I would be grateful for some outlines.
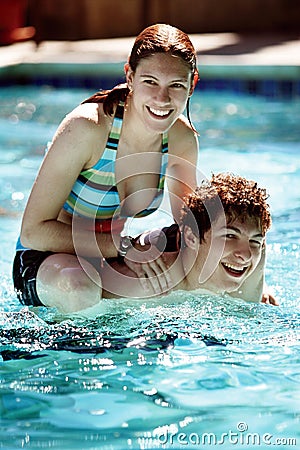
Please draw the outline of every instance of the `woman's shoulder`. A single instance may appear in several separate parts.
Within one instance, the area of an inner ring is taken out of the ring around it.
[[[187,118],[183,115],[181,115],[176,121],[170,129],[169,134],[171,137],[175,136],[175,138],[180,139],[184,139],[188,136],[197,136],[197,134],[193,128],[192,127]]]
[[[84,123],[98,125],[104,122],[107,117],[104,113],[103,110],[102,104],[90,103],[85,103],[79,105],[75,108],[69,113],[67,115],[65,119],[69,121],[81,122]]]
[[[82,104],[78,106],[65,116],[57,130],[58,135],[71,132],[72,134],[81,135],[85,134],[85,139],[89,138],[93,139],[93,136],[98,139],[101,135],[105,136],[111,124],[112,119],[104,114],[102,105],[90,103]]]
[[[176,121],[173,125],[169,131],[169,146],[170,150],[174,150],[175,153],[177,153],[176,149],[180,152],[189,147],[197,149],[198,144],[198,140],[197,133],[192,128],[189,122],[185,116],[181,115]]]

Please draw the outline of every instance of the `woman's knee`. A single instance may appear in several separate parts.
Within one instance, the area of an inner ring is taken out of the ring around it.
[[[55,254],[48,257],[40,266],[37,277],[37,288],[38,294],[42,302],[47,306],[55,306],[63,312],[77,311],[81,309],[85,309],[95,305],[101,298],[102,288],[100,275],[92,264],[85,260],[79,260],[75,255]]]
[[[88,285],[89,283],[93,283],[101,287],[101,281],[100,276],[95,267],[86,260],[81,258],[79,260],[75,255],[65,254],[53,254],[43,261],[37,273],[37,277],[40,282],[51,285],[64,285],[69,288],[73,285],[76,289],[81,285]]]

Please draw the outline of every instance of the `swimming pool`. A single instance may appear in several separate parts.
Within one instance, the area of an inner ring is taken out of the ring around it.
[[[200,135],[200,168],[208,177],[212,172],[231,171],[255,179],[269,190],[274,225],[268,239],[267,281],[282,304],[279,308],[245,303],[237,300],[176,292],[162,300],[140,301],[127,299],[116,302],[107,301],[104,314],[94,319],[62,317],[52,310],[22,308],[12,290],[11,265],[22,212],[46,145],[64,114],[92,92],[84,89],[55,89],[49,87],[8,87],[0,90],[0,205],[2,212],[0,219],[0,291],[1,376],[0,381],[0,448],[10,449],[25,448],[86,449],[208,448],[218,446],[225,448],[298,448],[300,440],[300,342],[299,338],[300,258],[300,99],[282,100],[229,92],[197,91],[192,101],[192,117]],[[163,219],[159,215],[150,220],[154,227]]]

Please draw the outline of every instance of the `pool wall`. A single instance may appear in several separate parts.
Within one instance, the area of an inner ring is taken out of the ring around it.
[[[107,89],[116,84],[124,82],[123,70],[124,62],[78,63],[45,63],[19,63],[0,67],[0,86],[25,85],[34,85],[38,86],[49,85],[58,88],[72,88]],[[196,89],[205,90],[216,90],[221,91],[228,90],[238,93],[247,93],[274,98],[292,98],[300,96],[300,67],[295,65],[285,66],[269,65],[265,66],[259,65],[205,65],[199,65],[200,80]]]

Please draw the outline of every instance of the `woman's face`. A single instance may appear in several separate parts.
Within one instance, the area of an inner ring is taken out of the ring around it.
[[[192,74],[187,64],[181,59],[166,53],[158,53],[141,60],[134,74],[129,66],[126,74],[128,85],[133,92],[132,99],[133,106],[148,129],[161,133],[166,131],[170,128],[185,109],[188,98],[191,94],[193,89],[192,78]]]

